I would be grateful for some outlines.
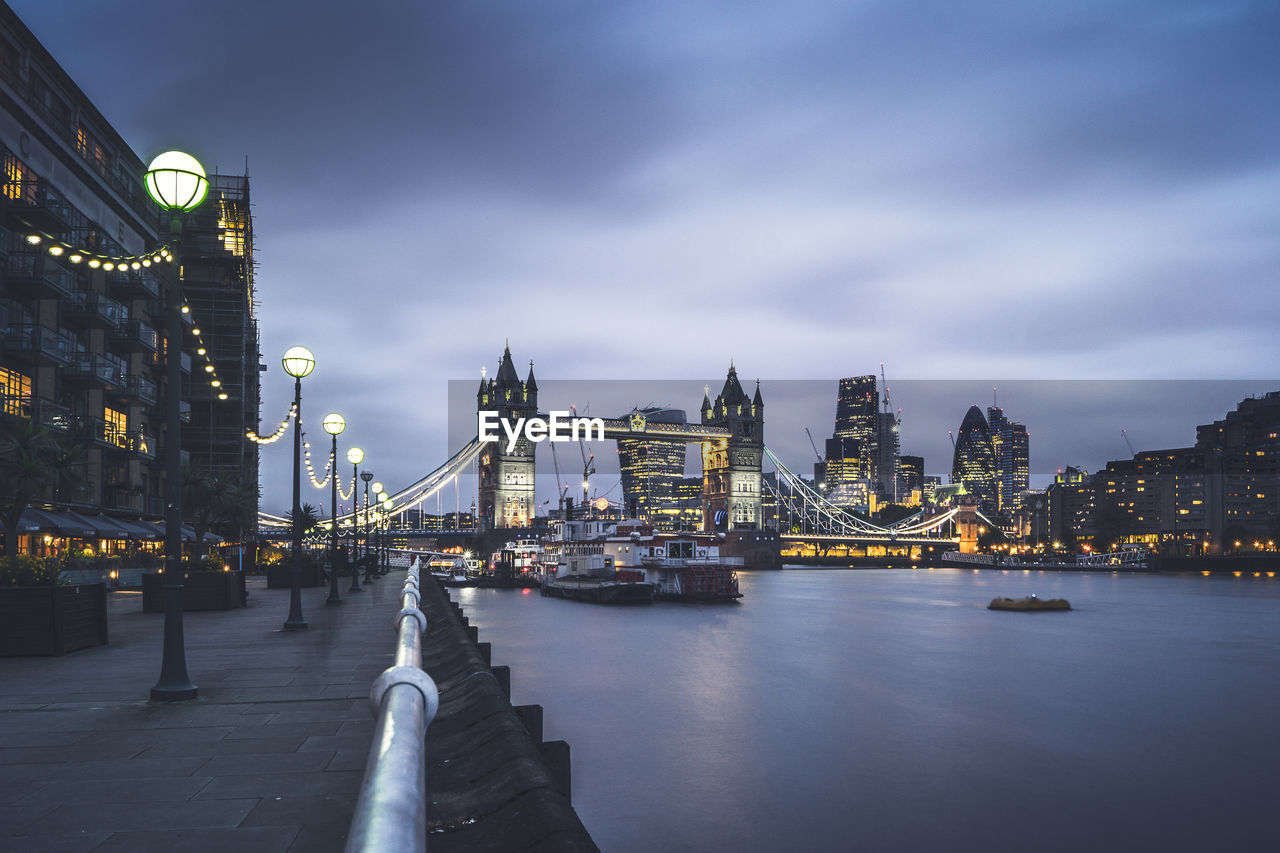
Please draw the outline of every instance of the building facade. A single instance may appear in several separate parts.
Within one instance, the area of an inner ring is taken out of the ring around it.
[[[246,179],[213,177],[206,205],[184,218],[188,306],[182,340],[167,340],[165,308],[179,271],[149,255],[165,246],[169,221],[142,188],[145,165],[10,8],[0,3],[0,257],[4,267],[0,279],[0,414],[15,427],[34,420],[83,450],[77,485],[40,498],[45,509],[104,519],[96,537],[79,538],[105,548],[111,520],[161,520],[166,496],[164,400],[173,393],[182,397],[184,462],[204,449],[213,466],[243,482],[257,483],[257,448],[245,435],[258,427],[258,354],[252,290],[252,232]],[[182,389],[166,387],[166,366],[170,357],[181,361]],[[201,303],[203,292],[234,290],[235,300]],[[215,446],[200,442],[212,425]],[[209,319],[196,336],[196,317]]]
[[[988,429],[992,445],[997,508],[1007,518],[1020,509],[1029,486],[1029,437],[1025,425],[1008,419],[1001,408],[993,406],[987,409]]]
[[[650,436],[633,438],[619,437],[617,441],[625,513],[629,517],[647,521],[659,530],[674,530],[678,524],[677,485],[684,478],[687,444],[683,441],[664,440]],[[680,424],[685,423],[685,411],[668,408],[648,407],[630,412],[624,419],[640,414],[646,422]]]
[[[183,289],[193,327],[202,332],[195,340],[198,370],[183,392],[191,407],[190,423],[183,431],[183,444],[193,468],[202,473],[229,478],[237,482],[258,483],[258,443],[246,440],[246,433],[257,430],[260,417],[260,374],[265,368],[261,362],[255,298],[253,233],[248,176],[211,175],[209,193],[204,203],[189,215],[184,225],[183,258]],[[200,373],[210,363],[215,368],[212,381]]]

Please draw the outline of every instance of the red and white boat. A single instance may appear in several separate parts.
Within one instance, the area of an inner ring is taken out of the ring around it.
[[[618,571],[638,571],[643,573],[644,581],[653,585],[659,599],[707,602],[734,601],[742,597],[739,588],[737,572],[743,565],[742,557],[722,557],[715,536],[684,533],[658,532],[649,525],[624,522],[618,525],[616,532],[604,540],[603,555],[610,558]]]

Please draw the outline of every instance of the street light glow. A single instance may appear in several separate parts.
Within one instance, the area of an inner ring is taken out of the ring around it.
[[[161,207],[171,211],[189,211],[198,206],[206,197],[209,183],[205,171],[199,162],[189,154],[177,151],[168,151],[157,156],[151,163],[145,177],[145,183],[148,193]]]
[[[322,422],[322,426],[327,433],[335,436],[342,433],[345,428],[345,420],[339,413],[332,413],[325,416]]]
[[[309,349],[301,346],[289,347],[282,359],[283,368],[287,374],[296,378],[306,377],[313,371],[315,364],[314,356]]]

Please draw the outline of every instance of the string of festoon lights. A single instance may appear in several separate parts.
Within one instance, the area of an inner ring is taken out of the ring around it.
[[[310,481],[315,488],[320,489],[328,485],[333,474],[332,467],[332,459],[327,460],[323,478],[317,480],[311,460],[310,443],[304,439],[303,445],[304,449],[304,459]],[[337,485],[340,499],[349,500],[354,491],[355,485],[355,479],[353,475],[350,490],[344,490],[343,483],[340,479]]]
[[[296,413],[295,405],[291,403],[288,411],[277,429],[271,435],[264,437],[260,436],[252,430],[247,431],[246,436],[252,441],[259,444],[266,445],[271,444],[279,440],[286,432],[290,422]]]
[[[64,258],[73,265],[84,265],[91,269],[114,273],[130,273],[173,262],[173,255],[168,244],[148,253],[137,255],[109,255],[76,247],[44,231],[32,230],[25,234],[24,239],[27,244],[34,247],[43,246],[49,255],[56,258]],[[192,327],[191,331],[197,345],[196,355],[204,360],[203,368],[212,390],[222,402],[230,397],[223,388],[202,336],[202,332],[191,313],[190,305],[184,299],[181,309],[182,315],[191,317]]]

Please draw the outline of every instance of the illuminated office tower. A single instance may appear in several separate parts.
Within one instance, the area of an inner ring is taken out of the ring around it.
[[[998,495],[996,485],[996,467],[990,432],[986,420],[977,405],[970,407],[961,423],[953,458],[952,483],[962,483],[966,492],[976,498],[982,512],[995,513],[998,509]]]
[[[871,375],[840,378],[835,423],[834,437],[854,439],[868,446],[877,430],[878,401],[876,375]]]
[[[899,503],[913,506],[918,505],[924,500],[924,490],[925,478],[923,457],[910,455],[902,455],[899,459]]]
[[[617,442],[625,510],[628,517],[646,520],[659,529],[675,529],[677,525],[677,484],[684,478],[687,444],[683,441],[667,441],[647,437],[619,438]],[[623,420],[637,414],[643,416],[648,423],[684,424],[685,411],[656,407],[632,410]]]
[[[1018,510],[1029,485],[1029,439],[1025,425],[1009,420],[1000,407],[988,407],[988,429],[993,452],[996,496],[996,505],[999,511],[1007,515]]]

